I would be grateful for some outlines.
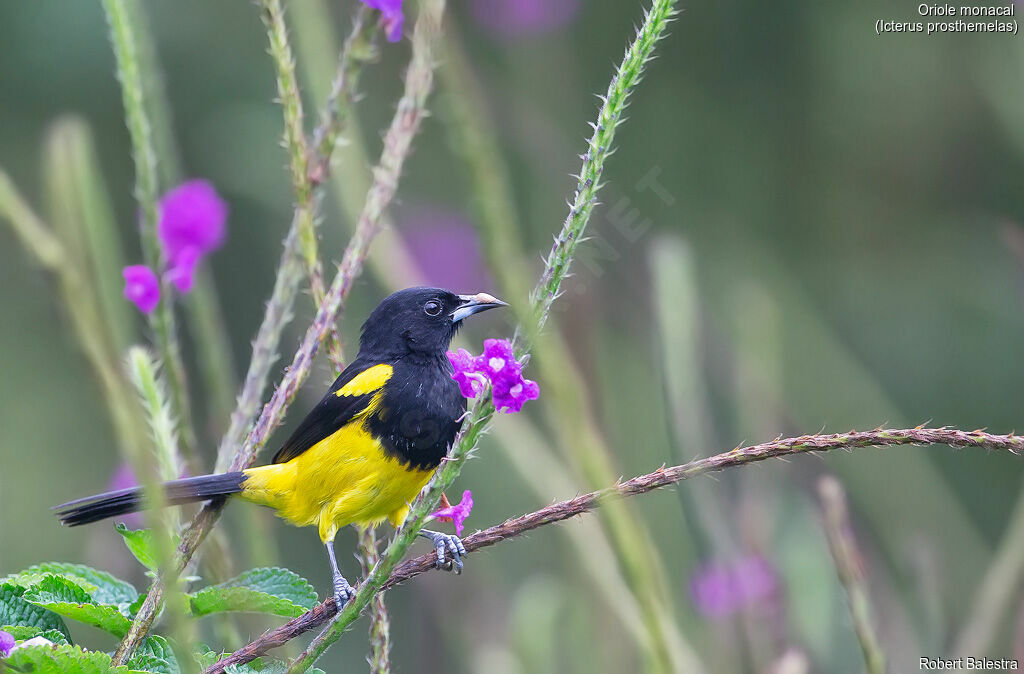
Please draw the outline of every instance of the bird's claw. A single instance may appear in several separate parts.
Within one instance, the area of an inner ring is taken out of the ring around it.
[[[439,569],[448,568],[458,574],[462,572],[464,565],[462,558],[466,553],[465,547],[460,539],[455,535],[427,530],[421,530],[421,535],[431,540],[434,545],[437,556],[435,567]],[[451,564],[449,568],[446,557],[450,554],[451,558]]]
[[[335,574],[333,579],[334,587],[334,597],[339,612],[349,600],[353,599],[356,595],[356,591],[344,577],[340,574]]]

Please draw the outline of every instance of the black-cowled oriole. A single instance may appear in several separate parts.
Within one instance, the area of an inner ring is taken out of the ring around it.
[[[460,427],[467,403],[450,375],[454,372],[445,352],[464,318],[505,304],[488,294],[460,295],[438,288],[409,288],[385,298],[363,324],[359,353],[275,455],[271,464],[237,472],[176,480],[163,485],[169,506],[202,501],[237,494],[241,499],[274,508],[280,517],[297,526],[317,526],[328,553],[333,574],[335,596],[340,607],[355,593],[338,569],[332,544],[339,528],[351,524],[365,528],[388,520],[397,527],[406,518],[408,507],[446,455]],[[143,489],[131,488],[70,502],[55,508],[63,524],[75,526],[144,509]],[[423,529],[420,533],[433,541],[441,565],[450,553],[454,568],[461,569],[465,550],[457,537]]]

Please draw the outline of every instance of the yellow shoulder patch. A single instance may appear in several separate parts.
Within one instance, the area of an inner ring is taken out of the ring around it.
[[[339,397],[348,396],[358,396],[373,392],[383,387],[393,374],[393,366],[386,364],[379,364],[365,370],[351,380],[334,394]]]

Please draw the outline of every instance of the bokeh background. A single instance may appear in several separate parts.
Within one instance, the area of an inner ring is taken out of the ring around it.
[[[551,329],[547,365],[532,369],[543,395],[517,418],[504,415],[458,482],[476,498],[470,531],[590,488],[601,474],[629,476],[782,434],[929,424],[1020,431],[1021,347],[1024,342],[1024,48],[1014,35],[874,35],[876,18],[914,20],[916,3],[687,2],[636,94],[605,173],[607,186]],[[947,654],[967,643],[973,656],[1024,657],[1022,463],[1009,455],[937,447],[866,450],[756,465],[632,500],[624,512],[641,563],[613,551],[605,518],[578,519],[471,556],[462,578],[433,573],[388,593],[397,671],[582,672],[653,668],[651,631],[636,607],[652,606],[676,667],[691,649],[714,672],[768,672],[782,660],[802,671],[859,672],[864,665],[822,532],[817,480],[834,473],[847,489],[884,646],[896,671],[916,671],[918,657]],[[390,214],[399,237],[383,241],[352,294],[340,330],[353,350],[362,318],[402,277],[507,296],[503,275],[531,287],[564,214],[597,100],[641,17],[640,2],[468,0],[451,4],[448,19],[470,77],[442,77]],[[258,11],[250,2],[151,1],[145,4],[164,75],[182,174],[212,180],[231,207],[228,241],[209,261],[231,343],[230,371],[243,374],[293,208],[273,69]],[[70,328],[54,284],[5,225],[0,230],[0,575],[46,560],[85,562],[144,583],[144,576],[106,524],[64,531],[48,510],[56,503],[107,489],[122,464],[98,383]],[[97,2],[0,2],[0,165],[44,218],[57,208],[48,194],[44,149],[55,125],[74,115],[90,128],[126,262],[140,261],[128,139],[104,18]],[[224,521],[237,566],[272,563],[294,568],[323,592],[330,579],[314,532],[288,528],[261,510],[259,528],[236,505]],[[323,97],[355,0],[290,0],[289,15],[310,120]],[[410,52],[407,41],[382,47],[363,77],[355,144],[376,158]],[[516,250],[489,261],[478,238],[481,212],[474,192],[481,169],[509,180]],[[501,153],[467,162],[457,107],[466,87],[479,87],[483,104],[473,111]],[[341,189],[325,199],[321,249],[327,261],[340,257],[350,226]],[[190,378],[208,464],[224,423],[199,375]],[[322,661],[330,672],[365,668],[364,618]],[[277,444],[330,382],[321,362],[271,446]],[[468,346],[512,332],[511,316],[489,313],[462,333]],[[312,310],[304,294],[281,348],[289,358]],[[337,185],[365,182],[366,166],[344,150]],[[350,579],[357,575],[353,533],[339,536],[339,556]],[[95,648],[113,648],[103,635],[83,630],[78,638]],[[246,618],[242,635],[255,636],[268,623]],[[990,597],[977,592],[1001,559]],[[203,347],[186,340],[189,365]],[[399,242],[417,266],[400,263]],[[148,339],[139,319],[134,339]]]

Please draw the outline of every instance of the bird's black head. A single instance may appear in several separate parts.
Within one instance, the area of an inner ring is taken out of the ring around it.
[[[361,352],[373,354],[378,357],[400,357],[409,353],[440,355],[448,349],[451,340],[462,320],[479,312],[506,304],[485,293],[470,295],[459,295],[443,289],[424,287],[417,287],[399,291],[384,299],[370,315],[362,327]]]

